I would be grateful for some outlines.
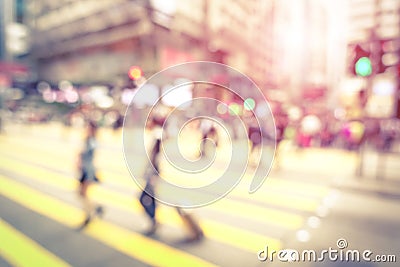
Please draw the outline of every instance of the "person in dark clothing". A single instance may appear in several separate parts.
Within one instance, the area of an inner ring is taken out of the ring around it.
[[[159,166],[160,162],[160,155],[162,142],[161,139],[161,127],[164,125],[162,120],[153,119],[148,126],[153,133],[155,140],[150,153],[149,158],[150,162],[145,172],[146,185],[140,196],[140,202],[146,214],[151,221],[151,225],[150,229],[146,233],[146,235],[151,235],[155,233],[159,225],[156,217],[157,203],[155,199],[155,188],[159,174],[160,170]],[[202,230],[197,222],[192,215],[185,211],[179,207],[175,207],[184,224],[187,227],[191,234],[187,241],[198,241],[202,239],[204,235]]]
[[[158,226],[156,219],[156,211],[157,205],[154,197],[155,193],[155,186],[156,178],[159,172],[159,165],[158,156],[160,152],[161,140],[157,138],[151,152],[150,157],[150,163],[146,170],[145,177],[146,181],[146,185],[140,196],[140,202],[144,210],[151,221],[151,228],[145,233],[148,235],[154,234]]]
[[[93,202],[88,198],[87,193],[89,187],[94,183],[99,182],[98,178],[96,176],[96,172],[93,161],[94,161],[95,149],[97,145],[96,139],[97,125],[91,121],[88,126],[87,134],[83,151],[79,154],[78,168],[80,172],[79,187],[79,195],[82,201],[84,209],[86,213],[86,217],[83,223],[79,228],[82,228],[88,225],[94,215],[99,215],[100,217],[103,213],[103,208],[100,206],[95,206]]]

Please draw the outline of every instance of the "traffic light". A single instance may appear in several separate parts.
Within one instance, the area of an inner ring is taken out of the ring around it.
[[[370,58],[371,54],[370,52],[365,50],[358,44],[353,48],[353,50],[352,59],[350,68],[350,72],[354,75],[364,77],[368,76],[372,74],[372,63]]]
[[[140,67],[136,66],[131,66],[128,72],[128,74],[129,78],[133,80],[137,80],[141,78],[143,74],[142,69]]]
[[[365,77],[371,75],[372,71],[372,65],[371,60],[367,57],[360,57],[355,64],[355,71],[357,75]]]

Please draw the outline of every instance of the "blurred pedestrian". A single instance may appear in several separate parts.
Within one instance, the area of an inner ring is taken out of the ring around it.
[[[151,222],[151,228],[145,233],[148,235],[154,234],[158,226],[158,223],[156,219],[156,207],[157,209],[155,198],[155,188],[157,176],[159,171],[158,162],[158,157],[160,150],[161,140],[157,139],[154,145],[150,156],[151,166],[147,167],[145,175],[146,183],[145,187],[140,196],[140,202]]]
[[[251,147],[250,148],[250,155],[253,155],[254,151],[262,145],[262,140],[263,132],[260,125],[259,124],[258,120],[253,116],[251,116],[248,120],[247,125],[248,123],[248,139],[250,142]]]
[[[342,135],[344,139],[346,149],[351,150],[358,150],[363,142],[364,141],[364,137],[365,127],[362,121],[350,121],[344,124],[343,128],[342,129]]]
[[[334,140],[334,135],[329,127],[329,126],[327,123],[322,129],[319,135],[320,141],[320,146],[323,147],[330,147],[332,144]]]
[[[163,122],[161,118],[154,117],[147,123],[147,129],[153,137],[153,144],[150,153],[149,164],[145,171],[144,177],[146,181],[145,187],[141,194],[139,199],[142,206],[146,214],[149,218],[151,222],[151,228],[145,233],[148,235],[154,234],[158,227],[158,223],[156,219],[156,211],[157,205],[155,199],[155,190],[156,182],[159,172],[159,156],[161,149],[161,137]]]
[[[165,127],[164,120],[155,117],[147,125],[148,129],[152,134],[154,139],[150,154],[150,162],[145,172],[146,185],[140,196],[140,202],[151,222],[151,225],[148,231],[146,231],[146,235],[151,235],[155,233],[159,225],[156,215],[157,213],[157,203],[155,198],[157,181],[160,171],[160,155],[162,142],[161,137],[163,129],[162,127]],[[203,232],[194,217],[177,206],[177,212],[182,219],[185,225],[189,230],[191,234],[188,240],[191,241],[198,241],[204,236]]]
[[[212,140],[215,145],[215,147],[218,147],[218,134],[216,128],[214,124],[211,120],[207,119],[204,119],[200,121],[200,123],[199,128],[201,132],[202,136],[200,151],[200,153],[206,155],[206,146],[207,140]]]
[[[87,193],[90,186],[94,183],[100,182],[96,176],[96,170],[94,164],[94,160],[95,150],[97,146],[96,137],[97,129],[97,125],[93,122],[89,122],[87,129],[87,135],[85,140],[85,144],[83,149],[79,156],[78,163],[78,168],[80,172],[79,187],[79,195],[82,202],[86,217],[80,228],[83,228],[89,224],[89,223],[95,215],[102,216],[103,212],[102,206],[96,205],[88,198]]]
[[[300,128],[298,132],[297,139],[298,143],[301,148],[305,148],[313,146],[312,145],[313,138],[321,132],[322,124],[320,119],[316,115],[308,114],[310,115],[306,115],[301,121],[300,124]]]
[[[394,142],[397,136],[396,125],[394,120],[382,120],[380,123],[380,129],[379,134],[381,141],[381,145],[380,147],[381,151],[386,152],[391,151],[393,147]]]
[[[114,131],[116,131],[122,127],[123,125],[124,118],[123,115],[118,112],[117,117],[117,119],[113,122],[112,127]]]

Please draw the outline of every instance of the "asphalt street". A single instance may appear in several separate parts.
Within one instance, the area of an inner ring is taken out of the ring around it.
[[[81,129],[67,128],[57,123],[38,125],[21,125],[8,123],[0,137],[0,266],[283,266],[288,264],[277,258],[260,261],[259,254],[267,246],[270,252],[286,249],[321,251],[330,247],[337,249],[337,241],[342,238],[348,243],[347,249],[371,250],[374,255],[394,255],[399,262],[400,235],[400,181],[397,155],[385,155],[385,164],[376,170],[379,155],[372,151],[365,152],[363,177],[356,177],[355,172],[359,158],[357,153],[334,149],[315,149],[297,150],[289,145],[282,147],[269,176],[260,189],[255,194],[249,194],[248,189],[252,176],[252,166],[248,169],[239,185],[223,198],[211,204],[189,211],[197,218],[205,233],[205,239],[198,242],[186,242],[187,230],[183,227],[181,219],[172,207],[160,204],[157,217],[162,225],[154,236],[144,235],[149,223],[138,200],[140,189],[131,177],[124,160],[121,132],[103,128],[99,133],[99,147],[96,159],[101,182],[89,190],[90,198],[106,207],[103,218],[97,218],[82,231],[76,229],[85,217],[77,193],[76,157],[82,145],[83,133]],[[307,261],[297,262],[295,266],[397,266],[395,262],[349,262],[326,259],[319,262]],[[210,169],[207,178],[218,177],[227,152],[222,145],[215,167]],[[188,178],[165,164],[162,173],[178,182]],[[186,140],[188,144],[196,144],[195,135],[190,135],[193,140]],[[231,169],[232,176],[237,176],[241,170]],[[145,162],[143,155],[137,155],[137,161]],[[385,176],[377,179],[376,173],[384,172]],[[189,145],[183,145],[190,151]]]

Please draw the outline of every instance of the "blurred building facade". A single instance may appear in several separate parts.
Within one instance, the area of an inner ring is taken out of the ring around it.
[[[269,1],[245,1],[241,0],[229,1],[194,0],[190,1],[152,1],[103,0],[67,1],[27,0],[31,18],[30,22],[35,38],[33,43],[32,56],[37,65],[40,79],[55,81],[66,79],[79,83],[102,82],[112,83],[119,79],[125,79],[130,66],[139,65],[147,76],[174,64],[195,60],[210,60],[225,63],[237,68],[251,77],[258,83],[265,84],[268,77],[272,76],[266,62],[271,64],[271,51],[269,47],[268,22],[271,6]]]
[[[146,77],[174,64],[196,60],[210,60],[227,64],[246,74],[257,83],[269,99],[304,106],[310,105],[334,109],[340,102],[340,92],[343,88],[343,81],[348,73],[348,52],[352,45],[364,42],[370,42],[371,34],[380,40],[399,37],[398,9],[399,0],[350,0],[327,1],[311,0],[227,1],[193,0],[189,1],[177,0],[166,1],[160,0],[97,0],[74,1],[26,0],[28,15],[27,22],[31,27],[33,39],[31,53],[32,62],[36,63],[39,79],[56,83],[61,80],[69,80],[79,84],[98,83],[121,84],[128,78],[127,73],[130,66],[135,65],[142,68]]]
[[[349,18],[348,43],[351,44],[363,42],[369,42],[373,39],[381,40],[398,39],[400,35],[400,19],[399,14],[400,2],[396,0],[352,0],[347,2],[349,9],[348,14]]]
[[[29,38],[30,34],[29,29],[26,24],[25,9],[25,2],[22,0],[0,0],[0,86],[8,87],[12,87],[14,82],[25,82],[30,79],[28,70],[29,66],[29,62],[26,56],[29,52],[30,48],[30,43]]]
[[[15,56],[17,57],[28,53],[29,47],[29,33],[28,29],[25,24],[26,15],[25,8],[25,4],[24,0],[1,0],[0,3],[0,58],[3,62],[6,61],[13,61]]]
[[[283,0],[274,2],[274,18],[272,39],[274,50],[274,56],[273,61],[275,66],[274,70],[275,84],[285,92],[280,98],[296,105],[315,105],[329,107],[336,105],[334,92],[337,90],[339,77],[345,75],[346,45],[346,37],[343,33],[345,26],[346,18],[345,11],[346,5],[344,1],[328,1],[306,0],[294,1]]]

